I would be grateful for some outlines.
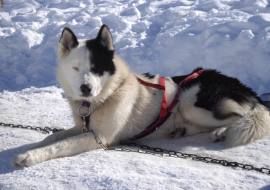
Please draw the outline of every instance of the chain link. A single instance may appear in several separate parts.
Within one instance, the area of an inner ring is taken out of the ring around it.
[[[236,167],[248,170],[254,170],[265,174],[270,175],[270,169],[266,168],[258,168],[248,164],[245,164],[236,162],[232,162],[225,160],[217,159],[209,157],[202,156],[194,154],[190,154],[171,150],[161,149],[163,148],[152,147],[145,145],[138,145],[135,143],[127,142],[129,143],[122,143],[123,146],[128,146],[128,148],[124,147],[106,147],[103,143],[98,135],[92,130],[88,131],[92,133],[93,133],[95,139],[98,144],[105,150],[115,151],[126,152],[134,152],[144,154],[149,154],[159,156],[170,157],[179,158],[183,158],[185,159],[190,158],[195,161],[199,161],[203,162],[208,163],[218,164],[223,166],[232,167],[236,168]],[[65,130],[66,129],[60,129],[54,128],[52,129],[48,127],[43,128],[37,127],[26,126],[10,124],[2,123],[0,123],[0,126],[15,128],[29,129],[32,130],[45,132],[45,133],[49,134],[50,132],[54,133]]]
[[[16,125],[12,124],[0,123],[0,126],[6,127],[17,128],[26,129],[38,131],[45,132],[43,133],[49,134],[50,132],[55,133],[59,131],[62,131],[66,129],[61,129],[53,128],[53,129],[49,127],[42,128],[40,127],[34,127],[30,126]]]
[[[97,134],[92,130],[88,132],[92,132],[96,141],[104,150],[108,150],[126,152],[134,152],[144,154],[150,154],[158,156],[165,156],[178,158],[182,158],[187,159],[185,158],[190,158],[195,161],[201,161],[201,162],[217,164],[224,166],[231,167],[236,167],[248,170],[253,170],[266,174],[270,175],[270,169],[266,168],[258,168],[251,165],[239,163],[237,162],[232,162],[225,160],[215,159],[210,157],[200,156],[200,155],[184,153],[171,150],[168,150],[160,148],[152,147],[145,145],[138,145],[135,143],[128,142],[126,143],[122,143],[122,145],[125,145],[129,147],[136,147],[136,149],[127,148],[121,147],[106,147],[101,140]]]
[[[129,147],[136,147],[136,149],[121,147],[109,147],[103,150],[109,150],[125,152],[134,152],[144,154],[153,154],[151,155],[179,158],[183,158],[185,159],[190,158],[195,161],[199,161],[203,162],[208,163],[218,164],[223,166],[232,167],[236,168],[236,167],[248,170],[253,170],[266,174],[270,175],[270,169],[266,168],[258,168],[248,164],[244,164],[236,162],[232,162],[225,160],[217,159],[209,157],[202,156],[194,154],[190,154],[171,150],[167,150],[165,149],[152,147],[145,145],[138,145],[135,143],[126,143],[122,144],[125,145]]]

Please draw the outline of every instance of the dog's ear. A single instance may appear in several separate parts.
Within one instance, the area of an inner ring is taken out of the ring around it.
[[[113,39],[109,29],[107,25],[105,24],[103,24],[100,29],[97,37],[96,38],[96,39],[101,45],[109,50],[112,50],[113,52],[114,48],[113,43]]]
[[[67,56],[70,52],[73,49],[71,48],[76,48],[78,45],[79,44],[77,38],[71,29],[67,27],[65,27],[62,32],[62,35],[59,41],[59,55],[61,58]]]

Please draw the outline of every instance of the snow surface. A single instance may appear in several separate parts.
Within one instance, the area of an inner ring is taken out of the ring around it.
[[[57,51],[58,43],[63,27],[68,26],[74,31],[78,38],[95,38],[102,23],[106,23],[111,30],[115,44],[116,52],[127,61],[133,71],[140,73],[144,72],[159,73],[163,76],[172,76],[190,73],[195,67],[215,68],[230,76],[236,77],[259,93],[270,92],[270,3],[266,0],[158,0],[124,0],[120,1],[82,0],[73,1],[63,0],[6,0],[0,12],[0,122],[46,127],[71,128],[73,123],[69,107],[55,78],[55,69],[57,65]],[[32,131],[0,127],[0,189],[264,189],[270,189],[270,176],[253,171],[248,171],[188,160],[132,153],[110,152],[99,150],[84,153],[76,156],[51,160],[31,167],[18,170],[11,167],[11,158],[44,139],[47,135]],[[199,134],[194,136],[170,140],[143,142],[145,144],[179,151],[252,164],[258,167],[270,167],[270,137],[244,146],[228,149],[221,143],[208,143],[208,134]]]

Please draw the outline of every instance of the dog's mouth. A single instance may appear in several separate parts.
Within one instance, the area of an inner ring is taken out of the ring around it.
[[[82,86],[76,87],[77,88],[73,91],[74,93],[74,94],[76,97],[76,99],[91,101],[89,100],[92,99],[98,95],[99,93],[98,89],[96,88],[92,88],[81,85]]]
[[[84,99],[85,99],[93,97],[91,94],[87,96],[80,94],[79,96]]]
[[[94,96],[93,91],[93,89],[88,86],[90,85],[86,85],[84,84],[79,87],[77,87],[76,91],[78,92],[74,93],[78,95],[77,96],[81,99],[87,100],[88,99]]]

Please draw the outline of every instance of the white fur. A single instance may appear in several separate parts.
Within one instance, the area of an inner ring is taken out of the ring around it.
[[[64,33],[59,46],[59,65],[57,71],[57,77],[64,91],[72,109],[75,126],[71,129],[64,131],[58,132],[49,136],[40,143],[24,153],[18,155],[11,162],[16,166],[31,166],[47,160],[60,157],[71,156],[87,151],[100,148],[99,144],[97,144],[92,133],[81,134],[83,123],[80,116],[77,111],[84,100],[91,102],[90,129],[94,130],[106,146],[110,146],[119,143],[121,140],[130,138],[144,130],[146,126],[153,122],[159,114],[160,109],[163,96],[163,91],[142,85],[138,81],[136,76],[150,83],[159,83],[158,75],[151,79],[145,77],[131,72],[125,62],[115,54],[113,61],[116,69],[113,75],[106,74],[101,77],[96,76],[90,72],[91,63],[89,61],[90,54],[85,45],[85,41],[79,41],[79,46],[70,50],[64,49],[63,44],[71,48],[72,38],[68,33]],[[253,111],[249,105],[240,105],[231,100],[224,100],[219,105],[225,114],[232,112],[239,114],[234,117],[222,120],[218,120],[214,118],[211,112],[194,106],[200,86],[196,85],[180,93],[178,105],[172,110],[173,114],[160,128],[145,138],[156,139],[167,137],[177,128],[186,128],[186,135],[190,135],[203,132],[214,130],[210,135],[210,139],[214,141],[221,137],[226,136],[227,145],[234,146],[244,144],[262,138],[270,133],[270,120],[269,113],[264,106],[259,104]],[[177,90],[177,85],[169,78],[165,78],[167,98],[169,106],[172,101]],[[113,49],[112,38],[106,26],[102,32],[102,37],[101,44],[109,49]],[[90,84],[93,89],[89,97],[83,97],[79,87],[85,83]],[[87,108],[83,108],[81,112],[86,112]],[[79,67],[78,71],[72,67]]]
[[[249,112],[242,118],[234,123],[228,128],[226,136],[226,144],[229,146],[237,146],[246,144],[265,137],[269,135],[270,131],[270,114],[268,109],[261,105],[258,105],[258,106]]]
[[[71,51],[66,57],[60,59],[59,64],[57,71],[57,77],[59,82],[64,85],[65,93],[67,96],[71,97],[75,100],[82,100],[82,93],[79,87],[83,84],[89,84],[92,88],[91,92],[90,97],[84,99],[90,102],[94,97],[98,95],[105,84],[106,80],[107,82],[110,74],[106,73],[103,76],[99,77],[95,75],[90,72],[90,60],[89,62],[90,53],[87,49],[85,45],[85,40],[79,40],[79,46]],[[78,67],[79,71],[75,71],[74,67]],[[68,81],[64,82],[61,81]],[[68,84],[68,86],[65,85]]]
[[[179,104],[179,109],[180,111],[183,115],[184,119],[190,123],[192,123],[200,126],[211,127],[220,127],[226,125],[235,121],[240,118],[238,118],[230,117],[230,118],[223,120],[218,120],[213,117],[211,112],[207,110],[193,106],[197,100],[196,96],[200,89],[199,88],[199,84],[188,89],[181,93],[181,95],[179,99],[180,103]]]

